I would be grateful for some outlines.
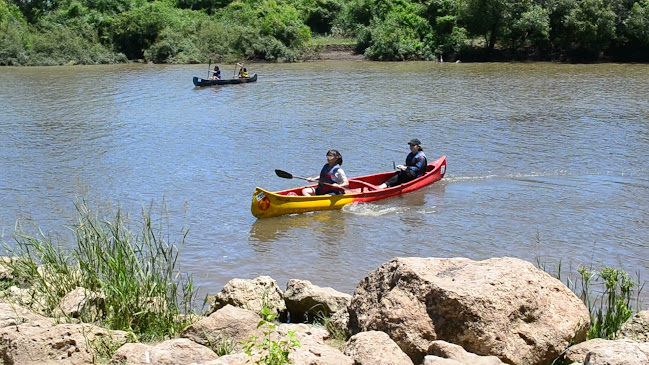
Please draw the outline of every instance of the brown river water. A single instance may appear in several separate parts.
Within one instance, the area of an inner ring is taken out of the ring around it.
[[[132,215],[149,206],[162,217],[172,239],[188,228],[187,243],[180,256],[181,270],[192,274],[203,293],[216,293],[229,279],[270,275],[283,287],[290,278],[304,279],[351,294],[366,273],[397,256],[489,258],[507,256],[562,265],[563,272],[574,272],[579,265],[618,267],[646,281],[649,277],[649,65],[488,64],[386,63],[332,61],[291,64],[249,64],[248,70],[259,75],[257,83],[210,88],[193,88],[192,76],[206,77],[207,65],[132,65],[0,68],[0,237],[9,244],[17,220],[51,234],[69,235],[76,198],[84,198],[94,206],[119,206]],[[281,169],[302,176],[315,176],[325,161],[326,150],[340,149],[348,177],[386,171],[405,159],[410,138],[420,138],[430,160],[446,154],[448,164],[445,179],[410,195],[333,211],[257,220],[249,212],[255,186],[276,190],[302,185],[300,180],[279,179],[272,170]],[[234,71],[234,65],[220,65],[225,76]]]

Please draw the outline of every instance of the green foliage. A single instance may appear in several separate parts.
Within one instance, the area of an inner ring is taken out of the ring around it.
[[[432,59],[444,55],[446,59],[483,54],[483,59],[528,57],[589,61],[606,57],[642,61],[649,59],[649,1],[645,0],[290,0],[32,0],[0,0],[0,65],[94,64],[142,60],[158,63],[182,63],[205,62],[209,59],[236,61],[243,59],[262,59],[272,61],[297,61],[307,52],[312,33],[355,39],[357,51],[374,60]],[[62,41],[60,48],[49,46]]]
[[[624,33],[630,41],[632,46],[647,48],[649,48],[649,0],[634,3],[628,18],[624,21]]]
[[[105,300],[105,316],[99,319],[99,324],[111,329],[131,331],[144,340],[162,339],[175,336],[188,324],[189,318],[179,314],[191,312],[191,304],[196,297],[191,278],[180,275],[176,268],[179,250],[175,245],[167,243],[162,237],[162,227],[154,225],[148,212],[142,211],[142,227],[137,234],[132,232],[119,210],[111,220],[100,219],[98,213],[90,211],[83,201],[77,204],[78,220],[73,230],[76,245],[69,249],[55,244],[41,233],[38,237],[25,234],[17,227],[15,249],[6,248],[10,255],[21,258],[4,264],[11,269],[14,275],[27,283],[31,283],[31,288],[41,300],[38,305],[50,315],[54,315],[62,297],[79,286],[100,294]],[[98,318],[81,317],[82,321],[94,321]]]
[[[640,283],[640,277],[633,281],[626,272],[610,267],[605,267],[598,272],[581,265],[577,270],[578,276],[578,281],[573,281],[570,277],[566,278],[566,286],[570,289],[582,300],[589,311],[591,320],[587,335],[587,339],[599,338],[614,339],[622,325],[632,316],[634,312],[639,310],[639,297],[643,287]],[[537,267],[547,272],[549,267],[537,257]],[[557,279],[561,280],[561,262],[559,262],[556,273],[552,273]],[[633,302],[637,303],[634,309]],[[537,243],[539,239],[537,234]]]
[[[616,14],[612,11],[609,3],[602,0],[582,0],[565,16],[565,22],[572,37],[572,44],[570,45],[573,51],[573,55],[580,58],[596,58],[600,52],[608,48],[616,37],[615,24]]]
[[[331,34],[336,20],[342,9],[343,5],[341,0],[302,0],[297,2],[296,7],[299,12],[304,23],[310,28],[312,32],[319,34]]]
[[[290,364],[289,356],[291,351],[300,346],[300,342],[295,337],[295,331],[288,331],[288,339],[282,339],[276,340],[278,334],[276,330],[277,326],[274,322],[278,316],[265,305],[261,312],[262,320],[258,323],[257,328],[265,327],[263,331],[263,338],[252,335],[249,340],[244,341],[243,348],[246,354],[251,358],[258,357],[258,359],[254,362],[258,365],[262,364],[269,365],[279,365]]]
[[[588,332],[588,339],[597,338],[614,339],[616,334],[624,323],[634,314],[631,305],[631,301],[635,284],[629,277],[627,273],[610,267],[604,267],[597,276],[604,282],[605,290],[601,297],[597,297],[594,303],[588,302],[591,315],[591,326]],[[592,276],[588,280],[589,282],[594,274],[584,269],[579,273],[583,276]]]

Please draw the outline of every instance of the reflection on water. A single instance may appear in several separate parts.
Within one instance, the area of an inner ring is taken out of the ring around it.
[[[205,75],[205,65],[125,65],[66,67],[0,68],[0,233],[7,242],[17,218],[27,218],[48,232],[67,232],[77,195],[99,205],[108,204],[136,214],[144,204],[166,202],[172,234],[189,228],[188,244],[181,256],[182,266],[193,273],[205,292],[218,291],[230,278],[270,275],[281,284],[295,277],[350,293],[366,273],[396,256],[468,257],[476,260],[509,255],[534,262],[537,256],[573,267],[583,263],[614,265],[649,279],[649,260],[646,255],[649,224],[649,170],[645,159],[649,144],[649,65],[468,64],[335,62],[312,63],[251,65],[260,78],[256,83],[209,88],[194,88],[191,77]],[[297,186],[299,182],[277,178],[273,169],[283,169],[299,175],[316,175],[328,149],[338,149],[344,155],[346,173],[351,177],[391,170],[393,161],[403,162],[410,138],[420,138],[430,159],[446,154],[449,170],[442,180],[418,192],[373,203],[348,205],[341,210],[257,220],[250,213],[250,199],[256,185],[275,191]]]

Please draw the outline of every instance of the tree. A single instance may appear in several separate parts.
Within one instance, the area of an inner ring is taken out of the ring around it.
[[[596,59],[602,51],[607,49],[616,38],[615,25],[616,14],[611,9],[610,5],[603,0],[582,0],[568,14],[565,19],[572,41],[571,47],[573,52],[573,56],[577,58],[590,59]]]

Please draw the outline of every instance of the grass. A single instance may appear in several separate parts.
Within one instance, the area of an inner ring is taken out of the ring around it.
[[[640,310],[640,303],[639,296],[644,286],[641,282],[638,274],[636,280],[632,280],[626,272],[607,266],[598,271],[594,271],[592,267],[588,268],[582,265],[577,270],[577,278],[573,281],[568,275],[565,280],[566,286],[574,292],[585,304],[590,314],[591,323],[587,335],[588,340],[595,338],[614,339],[623,324],[636,312]],[[537,267],[549,273],[561,281],[562,274],[561,261],[551,273],[547,264],[541,262],[537,256]]]
[[[310,40],[307,45],[311,47],[319,47],[331,45],[347,45],[347,46],[356,44],[356,39],[352,38],[348,38],[335,36],[327,36],[315,35]]]
[[[109,329],[130,331],[142,341],[154,341],[176,337],[191,320],[191,316],[181,315],[193,313],[191,306],[196,295],[192,278],[179,273],[177,266],[179,248],[163,238],[162,225],[154,225],[150,214],[143,208],[137,233],[131,230],[128,219],[118,210],[108,219],[102,219],[97,212],[91,211],[85,201],[76,202],[78,218],[72,230],[75,241],[73,245],[58,245],[39,231],[37,236],[27,235],[16,225],[14,248],[4,245],[8,255],[21,258],[0,263],[5,265],[12,271],[17,285],[29,286],[38,302],[34,304],[47,315],[56,316],[61,298],[77,287],[83,287],[105,298],[105,312],[100,318],[82,314],[80,319]],[[180,248],[183,244],[188,232],[184,232]]]

